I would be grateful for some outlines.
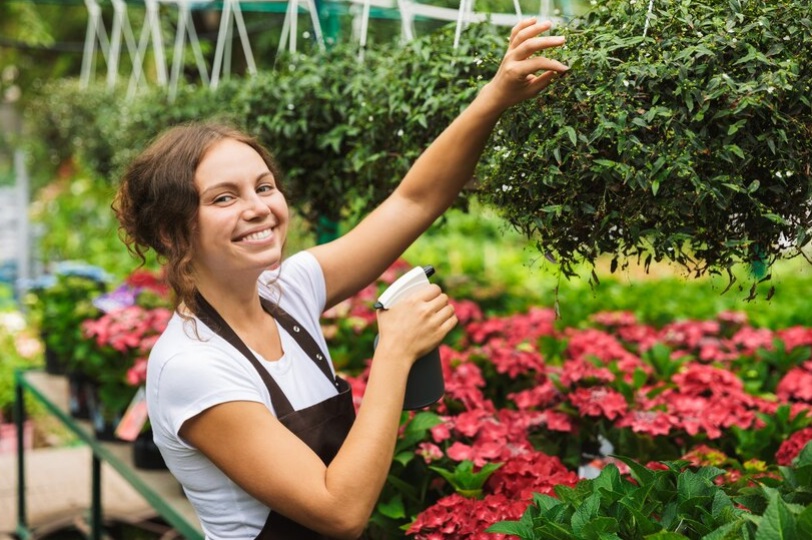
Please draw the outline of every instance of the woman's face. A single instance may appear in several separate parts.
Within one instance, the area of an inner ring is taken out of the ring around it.
[[[284,196],[276,187],[274,176],[260,155],[250,146],[232,139],[225,139],[214,144],[204,155],[196,170],[195,181],[200,200],[196,231],[193,242],[195,270],[202,277],[207,275],[216,280],[233,280],[245,273],[247,279],[256,279],[259,273],[278,264],[281,260],[289,218],[288,209]]]

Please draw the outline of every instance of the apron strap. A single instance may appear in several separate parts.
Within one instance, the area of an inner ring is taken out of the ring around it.
[[[198,291],[196,295],[199,308],[198,318],[216,333],[243,354],[256,370],[269,390],[272,404],[278,417],[292,413],[294,409],[276,382],[265,368],[229,325]]]
[[[284,393],[267,370],[222,317],[198,291],[196,295],[200,313],[196,315],[216,333],[243,354],[259,374],[269,391],[272,404],[278,417],[282,417],[295,411]],[[279,306],[260,296],[261,303],[264,310],[275,318],[278,323],[286,330],[334,386],[338,389],[339,382],[330,369],[327,358],[313,338],[297,321]]]
[[[277,304],[272,303],[270,300],[260,297],[263,308],[274,317],[279,324],[289,333],[303,350],[319,368],[326,377],[333,383],[335,387],[339,386],[338,379],[333,373],[330,368],[328,359],[309,332]]]

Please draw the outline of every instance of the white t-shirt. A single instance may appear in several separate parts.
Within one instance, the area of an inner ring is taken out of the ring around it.
[[[184,422],[214,405],[232,401],[252,401],[263,403],[273,412],[268,390],[256,370],[244,356],[196,318],[198,340],[190,324],[176,313],[150,353],[146,384],[148,409],[155,440],[171,472],[179,481],[196,511],[207,539],[253,539],[260,533],[270,509],[244,491],[226,476],[200,452],[183,441],[177,434]],[[260,279],[259,294],[277,303],[306,329],[330,358],[319,323],[326,299],[324,275],[316,259],[309,252],[301,252],[283,262],[280,270],[264,272]],[[256,355],[277,383],[295,410],[303,409],[337,394],[337,390],[288,333],[277,324],[284,354],[279,360],[269,362]]]

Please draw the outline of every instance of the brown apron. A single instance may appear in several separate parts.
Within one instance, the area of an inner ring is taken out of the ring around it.
[[[349,384],[343,379],[333,375],[326,357],[310,334],[280,307],[261,297],[262,307],[293,337],[296,342],[338,390],[338,394],[312,406],[296,411],[275,381],[243,342],[208,302],[198,293],[197,298],[200,309],[198,316],[209,327],[243,354],[255,368],[263,380],[269,392],[278,420],[305,443],[328,465],[335,456],[353,424],[355,413]],[[255,540],[328,540],[326,536],[311,530],[271,510],[264,526]]]

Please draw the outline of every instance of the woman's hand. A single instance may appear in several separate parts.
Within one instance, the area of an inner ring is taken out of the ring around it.
[[[535,56],[538,52],[563,45],[566,39],[561,36],[538,36],[551,29],[552,25],[549,21],[537,22],[534,17],[520,22],[512,28],[508,49],[495,76],[480,92],[480,99],[487,99],[500,111],[536,95],[548,86],[551,82],[565,73],[569,68],[561,62],[542,56]]]
[[[431,284],[402,299],[389,309],[378,311],[379,340],[378,350],[399,351],[398,356],[414,361],[439,345],[442,340],[458,322],[453,306],[449,304],[448,298],[436,284]]]

